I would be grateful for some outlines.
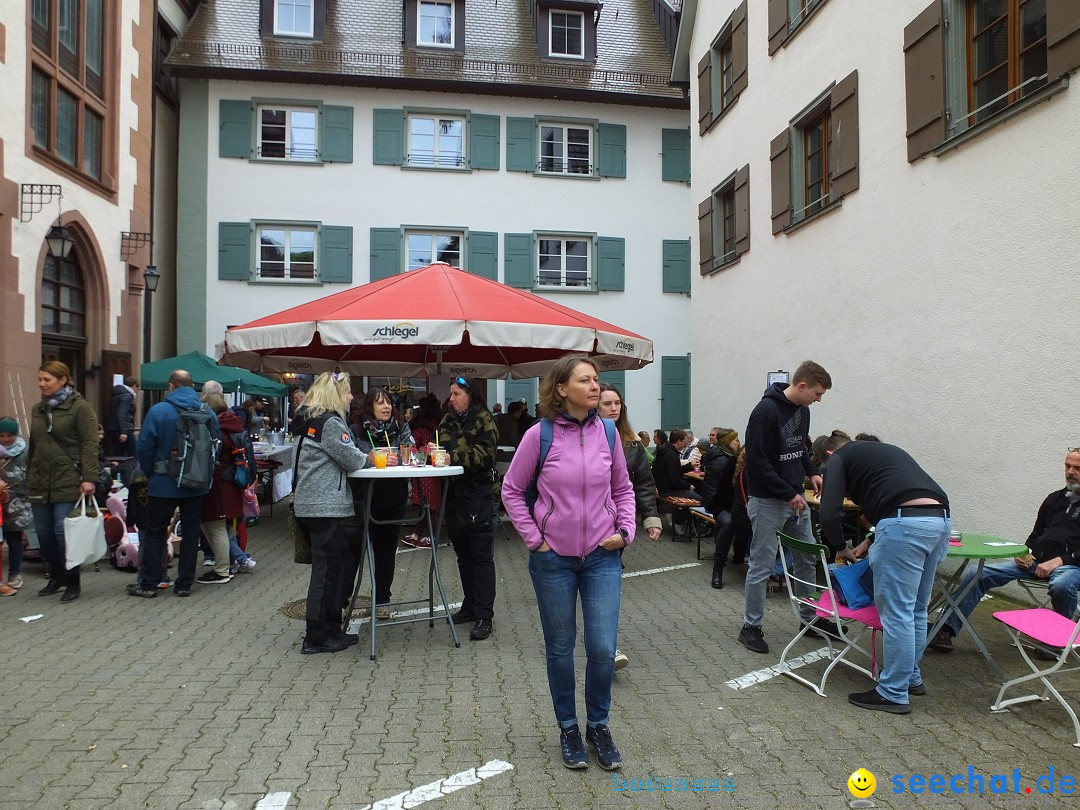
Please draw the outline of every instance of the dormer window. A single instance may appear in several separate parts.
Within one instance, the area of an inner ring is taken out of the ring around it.
[[[314,10],[315,0],[275,0],[274,7],[274,24],[273,31],[275,36],[286,36],[310,38],[314,37]]]
[[[454,2],[430,2],[426,0],[420,0],[418,17],[417,40],[418,47],[432,47],[455,48]]]
[[[584,29],[585,25],[584,14],[580,12],[562,11],[552,9],[549,14],[549,30],[550,56],[560,58],[584,59]]]

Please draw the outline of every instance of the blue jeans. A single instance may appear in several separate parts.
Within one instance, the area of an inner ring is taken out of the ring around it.
[[[952,520],[941,517],[906,517],[881,519],[876,526],[875,539],[869,551],[870,566],[873,572],[875,602],[883,628],[884,665],[878,679],[877,692],[886,699],[903,704],[909,703],[908,686],[922,683],[919,665],[926,639],[927,611],[936,569],[947,550]]]
[[[66,566],[66,549],[64,539],[64,520],[74,507],[76,502],[45,503],[32,503],[32,509],[36,532],[39,542],[41,552],[47,566],[50,579],[64,579],[73,572],[78,572],[77,568],[68,572]]]
[[[812,534],[808,508],[800,521],[796,521],[796,516],[787,502],[777,499],[769,499],[752,496],[748,499],[747,510],[753,529],[753,538],[750,549],[748,570],[745,582],[744,624],[761,628],[763,621],[767,588],[766,583],[777,562],[778,543],[777,532],[782,530],[786,534],[808,542],[817,543]],[[794,574],[803,580],[813,581],[815,561],[808,555],[794,552]],[[815,617],[814,609],[801,605],[800,612],[803,621],[812,621]],[[805,595],[806,589],[802,588],[799,595]]]
[[[1041,581],[1035,574],[1036,564],[1027,569],[1019,567],[1013,559],[984,566],[981,577],[958,606],[964,616],[968,616],[988,590],[1021,579]],[[1055,569],[1049,577],[1049,593],[1054,611],[1072,620],[1077,608],[1080,585],[1080,566],[1062,565]],[[952,612],[945,624],[957,635],[962,625],[960,619]],[[977,568],[969,567],[965,572],[961,586],[965,587],[975,577]]]
[[[237,537],[237,533],[231,529],[235,522],[230,519],[227,523],[230,554],[229,553],[230,563],[235,564],[249,559],[251,555],[245,552],[240,546]]]
[[[619,553],[598,548],[583,559],[558,555],[554,551],[530,552],[529,565],[544,635],[549,686],[557,722],[563,730],[577,724],[574,652],[577,639],[577,601],[580,593],[587,660],[585,679],[585,700],[588,726],[607,724],[610,707],[621,593],[621,557]]]
[[[8,553],[8,567],[9,577],[21,574],[21,569],[24,552],[23,540],[24,534],[23,530],[19,529],[8,529],[4,528],[3,537],[7,545]]]

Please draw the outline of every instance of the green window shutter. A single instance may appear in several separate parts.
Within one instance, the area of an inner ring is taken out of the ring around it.
[[[691,292],[690,258],[691,248],[689,240],[664,240],[662,251],[663,268],[662,281],[662,292],[667,293],[687,293]]]
[[[234,280],[249,281],[252,276],[253,265],[252,256],[252,244],[253,236],[251,222],[219,222],[219,245],[218,278],[222,280]]]
[[[507,140],[506,155],[507,171],[532,172],[536,171],[537,159],[535,142],[536,132],[536,124],[533,118],[516,118],[508,117],[506,121],[506,134]]]
[[[625,385],[625,370],[616,370],[614,371],[607,371],[599,373],[599,382],[615,386],[624,397],[626,392]]]
[[[248,159],[252,157],[252,102],[248,100],[220,100],[219,105],[219,157]]]
[[[374,281],[394,276],[401,272],[401,236],[398,228],[372,228],[370,232],[370,280]]]
[[[353,276],[353,228],[349,226],[322,226],[321,236],[318,277],[320,281],[328,283],[333,282],[351,284]]]
[[[504,237],[504,283],[510,286],[527,289],[531,289],[534,285],[535,274],[533,264],[533,234],[516,234],[506,233]]]
[[[666,356],[661,358],[661,429],[666,430],[684,427],[690,423],[690,358],[686,356]]]
[[[603,291],[621,291],[625,289],[625,242],[624,238],[600,237],[597,240],[597,289]]]
[[[690,134],[688,129],[662,129],[662,181],[690,182]]]
[[[473,274],[496,281],[498,280],[498,268],[497,264],[498,252],[497,242],[498,238],[498,233],[470,231],[467,236],[467,264],[464,269]]]
[[[374,109],[373,160],[374,165],[403,165],[404,161],[405,120],[403,110],[397,109]]]
[[[500,116],[473,114],[469,118],[469,145],[470,167],[476,169],[498,170],[500,166]]]
[[[321,122],[320,145],[320,157],[325,162],[334,162],[349,163],[353,162],[353,126],[354,108],[347,106],[336,106],[326,105],[322,107]]]
[[[598,146],[598,173],[600,177],[606,177],[625,178],[627,166],[626,155],[626,129],[625,125],[608,124],[600,123],[597,134]]]

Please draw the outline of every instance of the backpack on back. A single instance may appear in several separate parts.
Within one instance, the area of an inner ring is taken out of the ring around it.
[[[531,514],[534,506],[539,496],[538,485],[539,476],[552,445],[554,428],[554,421],[543,417],[540,421],[540,430],[539,453],[537,464],[531,480],[524,493],[525,503]],[[601,418],[604,426],[610,452],[614,457],[617,435],[617,430],[614,420]]]
[[[175,446],[166,460],[155,464],[155,472],[167,474],[182,489],[205,490],[211,486],[220,442],[214,435],[213,426],[215,422],[215,415],[201,403],[198,409],[183,409],[172,402],[168,403],[178,411]]]
[[[249,431],[245,431],[230,433],[228,435],[232,448],[230,452],[231,458],[222,459],[223,468],[221,480],[231,482],[242,489],[255,481],[255,458],[253,444]]]

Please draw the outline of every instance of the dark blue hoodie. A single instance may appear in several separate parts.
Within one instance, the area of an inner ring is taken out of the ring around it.
[[[143,422],[137,443],[136,454],[140,465],[148,477],[147,489],[150,496],[162,498],[202,497],[210,490],[181,489],[175,480],[167,475],[153,472],[155,461],[168,457],[175,445],[178,410],[171,403],[182,409],[198,408],[202,403],[193,387],[185,386],[174,389],[165,396],[165,401],[152,406]],[[219,431],[217,419],[215,415],[213,432],[218,435]]]
[[[798,406],[785,396],[786,383],[775,383],[765,394],[752,413],[746,431],[746,483],[749,496],[787,501],[804,492],[804,477],[818,473],[809,459],[807,439],[810,422],[810,412],[808,406]]]

